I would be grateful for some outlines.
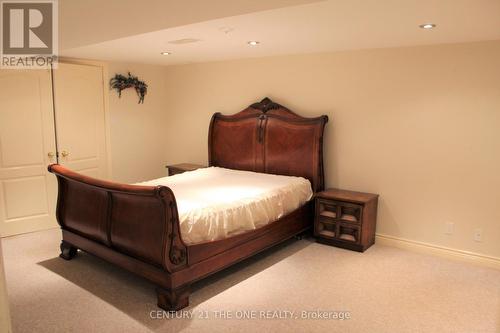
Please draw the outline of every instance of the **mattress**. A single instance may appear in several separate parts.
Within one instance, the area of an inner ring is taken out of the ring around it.
[[[210,167],[144,182],[137,184],[154,186],[161,185],[168,186],[173,192],[176,198],[180,223],[181,235],[184,242],[189,245],[226,238],[265,226],[298,208],[311,199],[313,195],[310,182],[304,178],[299,177],[275,175],[213,167]]]

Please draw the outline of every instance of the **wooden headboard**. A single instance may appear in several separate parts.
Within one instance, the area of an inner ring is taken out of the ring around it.
[[[275,103],[268,98],[264,98],[261,102],[252,104],[244,110],[233,115],[223,115],[217,112],[212,116],[209,133],[209,165],[233,169],[244,170],[281,175],[300,176],[310,180],[314,192],[324,190],[323,152],[323,135],[324,127],[328,120],[326,115],[314,118],[301,117],[280,104]]]

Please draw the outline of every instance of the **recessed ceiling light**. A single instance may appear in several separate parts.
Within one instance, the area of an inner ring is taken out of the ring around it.
[[[167,56],[173,54],[170,52],[161,52],[161,55]]]
[[[248,41],[247,43],[251,46],[255,46],[259,44],[259,41]]]
[[[419,25],[420,28],[428,30],[432,29],[436,27],[436,25],[431,23],[425,23],[427,24],[423,24]]]

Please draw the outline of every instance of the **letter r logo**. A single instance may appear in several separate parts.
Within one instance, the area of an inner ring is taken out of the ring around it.
[[[33,2],[3,1],[2,4],[2,46],[3,54],[36,54],[40,55],[53,53],[53,2]]]

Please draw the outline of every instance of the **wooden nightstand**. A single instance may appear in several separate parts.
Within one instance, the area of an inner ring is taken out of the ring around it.
[[[180,163],[182,164],[167,165],[166,167],[168,172],[168,176],[171,176],[176,174],[180,174],[187,171],[192,171],[201,168],[205,168],[205,166],[201,165],[186,163]]]
[[[315,194],[315,211],[314,234],[318,242],[324,243],[357,251],[363,252],[375,243],[375,236],[378,200],[378,195],[374,194],[335,189],[329,189]]]

